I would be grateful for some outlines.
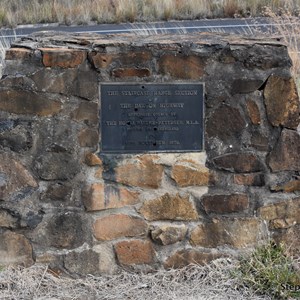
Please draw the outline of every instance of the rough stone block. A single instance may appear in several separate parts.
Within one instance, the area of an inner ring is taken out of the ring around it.
[[[100,157],[93,153],[90,152],[85,154],[85,163],[89,166],[102,166],[102,161]]]
[[[183,196],[183,197],[178,194],[174,195],[167,193],[162,196],[158,198],[152,200],[146,201],[140,209],[140,213],[148,220],[154,221],[155,220],[187,220],[185,221],[192,220],[197,220],[199,217],[193,203],[189,200],[189,196]]]
[[[178,186],[182,187],[193,186],[205,186],[209,184],[210,178],[210,174],[208,169],[204,166],[198,165],[199,164],[185,163],[183,161],[181,165],[179,161],[179,163],[174,165],[172,169],[171,176],[172,179],[174,179]]]
[[[269,166],[273,172],[283,171],[287,170],[300,171],[300,135],[296,131],[284,129],[281,134],[280,138],[274,148],[271,152],[269,156]]]
[[[10,231],[6,231],[0,234],[0,265],[2,266],[17,265],[21,265],[27,267],[31,266],[34,262],[33,258],[32,247],[28,239],[24,235],[16,233]]]
[[[247,79],[235,79],[232,85],[232,94],[238,94],[249,93],[253,92],[257,90],[263,85],[264,81],[260,79],[251,79],[247,78]]]
[[[178,79],[198,79],[198,80],[202,78],[205,72],[204,70],[206,65],[206,59],[196,56],[191,56],[193,55],[188,56],[178,55],[165,54],[160,58],[158,62],[159,66],[159,72],[163,74],[168,74],[172,77]]]
[[[5,210],[0,210],[0,227],[4,228],[13,229],[17,228],[18,227],[19,219],[14,216],[7,211]]]
[[[40,95],[36,93],[29,91],[7,90],[0,90],[0,100],[1,98],[0,106],[0,110],[2,110],[11,113],[18,114],[44,116],[51,116],[59,113],[62,108],[61,101],[53,100],[44,95]]]
[[[81,102],[79,106],[76,110],[72,112],[71,116],[74,120],[79,121],[81,121],[88,125],[93,126],[98,126],[99,122],[99,118],[98,113],[99,108],[97,103],[89,102]]]
[[[145,236],[148,232],[148,228],[147,224],[143,219],[132,216],[121,214],[113,214],[100,218],[96,220],[93,226],[94,235],[97,240],[111,240],[116,239],[122,237],[134,237]]]
[[[128,241],[124,241],[120,242],[115,245],[115,250],[117,258],[120,264],[125,266],[132,265],[151,264],[155,262],[155,252],[151,242],[142,240],[132,240]]]
[[[227,245],[236,248],[242,248],[255,245],[259,240],[262,234],[259,220],[254,218],[243,218],[239,219],[236,218],[232,219],[214,219],[213,222],[199,225],[193,230],[191,234],[190,243],[194,246],[198,246],[210,248],[215,248],[219,246]]]
[[[259,125],[261,122],[260,112],[258,107],[255,101],[248,99],[250,100],[247,100],[246,104],[249,117],[253,125]]]
[[[203,265],[204,265],[212,261],[226,255],[223,255],[219,253],[213,253],[205,252],[194,249],[184,249],[176,252],[172,255],[165,261],[164,266],[166,269],[181,268],[192,264]]]
[[[212,213],[222,214],[242,212],[249,208],[249,200],[247,195],[245,194],[216,194],[214,195],[205,195],[201,200],[202,206],[203,204],[204,209],[207,214]]]
[[[242,152],[240,153],[231,153],[220,156],[213,159],[213,162],[215,166],[219,169],[225,170],[230,172],[245,173],[258,172],[263,170],[263,166],[258,157],[258,156],[253,153],[249,152]]]
[[[118,166],[115,170],[115,179],[111,179],[120,183],[131,186],[135,186],[143,188],[158,188],[161,183],[163,172],[163,166],[159,165],[154,162],[154,157],[150,156],[145,156],[141,157],[136,161],[125,164]]]
[[[249,186],[263,186],[265,183],[264,179],[264,175],[261,173],[252,173],[248,174],[235,174],[233,180],[235,184]]]
[[[3,152],[0,156],[1,165],[0,163],[0,199],[6,201],[10,200],[10,198],[17,194],[21,195],[23,191],[27,191],[31,188],[36,188],[38,185],[36,181],[29,171],[29,170],[24,167],[21,163],[14,159],[8,154],[3,154]]]
[[[78,133],[78,141],[80,146],[83,147],[95,147],[98,145],[99,141],[99,134],[97,130],[91,129],[84,129]]]
[[[184,224],[180,225],[174,225],[170,224],[168,225],[161,225],[153,226],[151,230],[150,229],[151,237],[155,242],[156,242],[163,245],[169,245],[184,240],[185,237],[187,232],[187,228]]]
[[[139,78],[148,77],[151,75],[151,71],[147,68],[117,68],[119,69],[114,69],[112,72],[112,76],[116,77],[117,78],[136,77],[141,77]]]
[[[41,48],[39,49],[42,53],[42,61],[45,67],[54,67],[69,68],[73,68],[78,66],[83,63],[86,58],[87,54],[87,52],[85,51],[72,49],[62,48]]]
[[[282,191],[286,193],[291,193],[295,192],[300,191],[300,181],[299,179],[297,180],[293,180],[279,185],[273,186],[269,189],[274,192],[278,192]]]
[[[33,53],[32,54],[32,50],[24,48],[17,48],[13,47],[9,49],[5,52],[5,60],[26,60],[30,59]]]
[[[268,80],[264,90],[264,97],[268,119],[273,126],[279,126],[281,125],[288,128],[296,129],[300,122],[300,104],[296,85],[293,78],[283,78],[275,75],[271,75]]]
[[[86,187],[82,192],[83,203],[88,211],[94,211],[107,209],[124,207],[125,206],[137,204],[139,201],[139,193],[129,190],[125,188],[106,184],[101,184],[95,183],[90,186]]]

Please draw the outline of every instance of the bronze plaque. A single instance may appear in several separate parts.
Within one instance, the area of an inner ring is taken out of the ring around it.
[[[101,152],[108,153],[128,153],[151,152],[182,152],[199,151],[203,150],[204,89],[202,83],[147,84],[114,83],[112,84],[101,84],[100,94],[101,104],[100,122],[101,140]]]

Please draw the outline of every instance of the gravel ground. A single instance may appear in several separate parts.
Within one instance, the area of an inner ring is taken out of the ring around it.
[[[180,270],[160,271],[148,274],[140,274],[125,272],[115,275],[108,275],[96,277],[90,275],[80,279],[72,279],[64,276],[56,277],[46,266],[35,265],[29,268],[15,268],[11,267],[0,272],[0,299],[18,300],[25,299],[53,300],[56,299],[82,299],[89,300],[96,299],[107,300],[112,299],[165,300],[178,299],[183,300],[207,300],[216,299],[220,300],[227,299],[242,300],[249,299],[253,300],[264,299],[272,299],[266,296],[261,296],[255,295],[253,291],[241,285],[237,279],[233,279],[230,275],[232,271],[236,266],[237,262],[233,260],[225,259],[219,259],[206,266],[193,265]]]

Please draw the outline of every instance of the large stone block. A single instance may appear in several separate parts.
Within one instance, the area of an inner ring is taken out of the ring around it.
[[[122,237],[134,237],[145,236],[148,232],[148,225],[143,219],[132,216],[121,214],[114,214],[99,218],[96,220],[93,226],[94,235],[97,240],[111,240],[116,239]]]
[[[1,165],[0,163],[0,199],[6,201],[7,201],[17,195],[21,196],[24,191],[24,196],[29,189],[33,188],[31,189],[37,188],[38,184],[28,169],[27,169],[19,162],[7,154],[2,153],[0,156]]]
[[[151,235],[151,238],[156,242],[163,245],[169,245],[184,240],[185,237],[187,232],[187,227],[183,224],[179,225],[175,225],[170,224],[166,225],[161,225],[153,226],[150,231]]]
[[[234,183],[239,185],[252,186],[262,186],[266,183],[265,182],[263,173],[251,173],[247,174],[235,174],[233,178]]]
[[[159,72],[163,74],[167,74],[174,78],[179,79],[201,79],[205,72],[204,70],[206,65],[206,59],[196,56],[191,55],[189,56],[177,55],[165,54],[160,58],[158,62],[159,66]]]
[[[296,129],[300,122],[300,104],[296,85],[293,78],[283,78],[275,75],[271,75],[268,80],[264,90],[264,97],[268,119],[273,126],[279,126],[281,125],[285,127],[290,128]]]
[[[280,137],[276,145],[269,155],[269,166],[273,172],[283,171],[287,170],[300,171],[300,134],[296,131],[284,129],[282,132]]]
[[[237,194],[223,194],[205,195],[201,200],[201,202],[203,206],[206,213],[215,213],[220,214],[233,213],[242,212],[249,208],[249,200],[247,194],[241,194],[235,193]]]
[[[118,261],[121,265],[130,266],[130,265],[153,264],[155,261],[155,251],[150,241],[144,240],[131,240],[129,241],[124,241],[120,242],[115,245],[115,250]]]
[[[137,204],[139,201],[139,193],[137,192],[131,191],[125,188],[107,184],[101,184],[95,183],[86,187],[82,192],[83,203],[88,211],[94,211],[107,209],[124,207],[125,206]]]
[[[225,255],[223,255],[219,253],[215,253],[205,252],[194,249],[182,249],[184,250],[179,250],[172,255],[165,261],[164,266],[166,269],[175,268],[182,268],[189,265],[194,264],[201,265],[205,265],[210,262]]]
[[[0,234],[0,266],[21,265],[27,267],[31,266],[34,262],[33,258],[32,247],[28,239],[24,235],[16,233],[10,231],[6,231]]]
[[[182,187],[193,186],[205,186],[209,184],[210,180],[210,173],[208,169],[204,166],[203,166],[193,163],[182,162],[182,163],[175,164],[172,169],[171,176],[172,179],[174,179],[178,186]]]
[[[129,163],[118,166],[115,170],[115,178],[112,178],[112,180],[115,180],[120,183],[131,186],[135,186],[143,188],[158,188],[161,183],[163,172],[163,166],[159,165],[154,162],[154,157],[150,156],[144,156],[133,162],[129,162]]]
[[[78,66],[83,63],[86,58],[87,54],[87,52],[82,50],[78,50],[65,48],[41,48],[39,49],[42,53],[42,61],[45,67],[54,67],[69,68],[73,68]]]
[[[151,75],[151,71],[147,68],[117,68],[112,71],[112,76],[116,77],[117,78],[136,77],[141,77],[139,78],[148,77]]]
[[[50,99],[50,98],[44,95],[40,95],[36,93],[29,91],[7,90],[0,90],[0,100],[1,98],[0,106],[0,110],[2,110],[11,113],[18,114],[44,116],[51,116],[59,113],[62,108],[62,103],[59,101]]]
[[[254,218],[246,218],[236,219],[238,218],[231,219],[214,219],[213,222],[199,225],[193,230],[191,234],[190,243],[195,246],[199,246],[209,248],[215,248],[219,246],[223,246],[227,245],[236,248],[241,248],[254,245],[261,239],[262,235],[262,229],[259,220]]]
[[[213,162],[215,166],[219,169],[225,170],[230,172],[245,173],[258,172],[263,170],[263,166],[260,160],[256,154],[249,152],[242,152],[238,153],[231,153],[220,156],[213,159]]]
[[[11,48],[6,50],[5,55],[5,60],[29,60],[31,57],[33,53],[33,51],[29,49],[23,48],[13,47]]]
[[[155,220],[187,220],[185,221],[192,220],[197,220],[199,217],[193,203],[189,200],[189,196],[172,195],[167,193],[162,196],[158,198],[152,200],[146,201],[140,209],[140,213],[148,220],[154,221]]]
[[[99,107],[97,103],[89,102],[84,101],[86,102],[81,102],[77,109],[72,112],[71,116],[74,120],[83,122],[88,125],[95,126],[99,125]]]
[[[78,141],[80,146],[83,147],[95,147],[98,145],[99,141],[99,134],[97,130],[87,128],[82,130],[81,130],[78,135]]]

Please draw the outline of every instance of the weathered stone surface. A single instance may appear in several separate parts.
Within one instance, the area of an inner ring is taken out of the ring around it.
[[[251,100],[247,100],[246,104],[249,117],[253,125],[259,125],[261,122],[260,112],[258,107],[255,101]]]
[[[263,206],[258,209],[258,216],[263,219],[268,221],[272,221],[276,220],[275,225],[277,222],[277,228],[279,223],[295,224],[299,224],[300,222],[300,199],[299,197],[294,199]]]
[[[86,233],[87,221],[78,213],[69,211],[65,213],[58,213],[44,220],[35,230],[32,237],[34,243],[38,244],[43,247],[47,248],[52,247],[60,249],[71,249],[76,248],[80,246],[84,243],[88,243],[90,240]]]
[[[174,225],[168,224],[170,225],[162,225],[152,226],[154,227],[150,230],[151,236],[151,238],[156,242],[163,245],[169,245],[184,240],[185,237],[187,232],[187,228],[184,224],[180,225]]]
[[[113,274],[117,272],[118,271],[118,267],[116,263],[116,257],[115,252],[112,245],[102,243],[102,244],[94,246],[93,249],[95,252],[99,253],[99,263],[98,267],[100,272],[103,274],[103,273],[108,274]]]
[[[274,172],[288,170],[300,171],[300,135],[296,131],[284,129],[281,134],[279,140],[269,156],[269,166],[272,170]]]
[[[146,222],[142,219],[137,217],[121,214],[113,214],[100,218],[96,220],[93,226],[94,235],[97,240],[111,240],[116,239],[122,237],[134,237],[145,236],[148,232],[148,227]]]
[[[55,183],[50,185],[46,190],[45,192],[41,193],[40,199],[44,202],[51,202],[49,203],[56,201],[63,202],[67,202],[71,199],[73,187],[69,185],[59,182],[60,183]]]
[[[0,227],[11,229],[18,227],[18,218],[15,217],[7,211],[5,210],[0,210]]]
[[[165,54],[160,58],[158,62],[159,66],[159,72],[163,74],[169,74],[171,77],[179,79],[200,79],[204,75],[205,71],[204,71],[206,63],[206,59],[196,56],[191,56],[175,55]]]
[[[99,110],[98,105],[97,103],[89,102],[82,102],[76,110],[72,112],[71,117],[77,121],[83,121],[85,124],[94,126],[99,124],[99,120],[98,111]]]
[[[251,173],[249,174],[234,174],[234,178],[233,179],[234,183],[239,185],[254,186],[262,186],[265,184],[264,175],[261,173]]]
[[[235,218],[233,219],[214,219],[213,222],[209,223],[202,224],[198,226],[192,231],[191,236],[190,243],[195,246],[198,246],[210,248],[214,248],[220,246],[227,245],[231,246],[235,248],[241,248],[254,245],[259,241],[261,232],[260,223],[257,219],[253,218],[247,218],[239,219]]]
[[[149,61],[151,57],[151,53],[146,51],[132,51],[132,52],[116,54],[106,53],[93,53],[89,56],[93,64],[97,69],[106,68],[110,66],[113,62],[118,62],[121,66],[138,65],[144,65],[149,62]]]
[[[118,208],[130,205],[138,204],[139,200],[139,193],[131,191],[125,188],[112,185],[95,183],[90,186],[86,187],[82,192],[83,203],[88,211],[92,211],[108,209],[113,208]]]
[[[85,163],[89,166],[102,166],[102,161],[100,157],[93,153],[89,153],[91,152],[87,153],[86,152],[85,159]]]
[[[124,241],[120,242],[115,245],[115,250],[117,257],[118,260],[121,265],[131,265],[138,264],[136,265],[145,264],[150,264],[154,263],[155,259],[155,252],[151,242],[142,240],[132,240],[128,241]]]
[[[268,137],[264,135],[257,131],[255,131],[252,133],[251,140],[251,147],[253,147],[259,151],[268,151],[270,147],[270,145]]]
[[[74,156],[68,153],[62,152],[47,152],[37,158],[34,163],[36,172],[41,179],[48,180],[63,180],[72,179],[80,170],[80,166],[78,162]]]
[[[45,67],[51,67],[72,68],[76,67],[79,65],[83,63],[86,58],[87,54],[86,51],[72,49],[64,48],[41,48],[38,50],[41,50],[42,54],[42,61]]]
[[[90,249],[89,250],[85,250],[78,252],[76,251],[70,252],[65,256],[64,261],[64,267],[69,271],[73,273],[77,273],[83,275],[93,274],[95,275],[100,273],[99,267],[100,261],[100,254]]]
[[[181,164],[175,164],[172,169],[171,176],[172,179],[174,179],[178,186],[182,187],[193,186],[205,186],[209,184],[210,178],[210,174],[208,169],[204,166],[198,165],[200,164],[190,163],[186,163],[182,162]]]
[[[242,132],[245,127],[246,127],[246,123],[239,110],[235,108],[226,105],[222,105],[222,106],[218,108],[209,116],[207,116],[206,127],[206,131],[209,138],[217,137],[225,143],[229,145],[234,144],[240,145],[240,141]]]
[[[249,79],[235,79],[232,85],[232,94],[238,94],[249,93],[253,92],[257,90],[262,86],[263,82],[263,80],[259,79],[251,79],[247,78]]]
[[[137,161],[130,163],[118,166],[115,170],[115,180],[118,182],[126,185],[135,186],[146,188],[158,188],[161,183],[163,172],[163,166],[154,163],[153,158],[150,154],[149,156],[140,157]]]
[[[290,255],[294,256],[296,258],[300,258],[300,225],[296,225],[287,229],[279,230],[274,233],[273,237],[276,242],[281,243],[285,243],[283,244],[287,246],[287,249]]]
[[[217,253],[208,253],[193,249],[184,249],[176,252],[172,255],[165,261],[164,266],[166,269],[175,268],[182,268],[191,264],[204,265],[210,262],[211,261],[221,257],[226,255],[224,255]]]
[[[220,156],[213,159],[213,162],[215,166],[219,169],[225,170],[227,171],[241,173],[245,173],[258,172],[263,170],[263,168],[262,164],[259,159],[254,153],[248,152],[243,152],[239,153],[231,153]]]
[[[180,196],[179,194],[175,195],[171,195],[167,193],[162,196],[158,198],[151,200],[145,202],[140,210],[140,212],[146,219],[151,221],[156,220],[197,220],[199,217],[193,203],[189,200],[189,196]]]
[[[24,48],[17,48],[13,47],[5,51],[5,60],[25,60],[30,59],[30,58],[32,55],[32,50]]]
[[[298,223],[292,218],[286,218],[284,219],[275,219],[270,221],[269,224],[269,228],[272,229],[284,229],[289,228],[296,225]]]
[[[61,102],[47,98],[47,96],[28,91],[6,90],[0,90],[0,100],[1,98],[0,106],[0,110],[6,111],[10,113],[19,114],[23,114],[28,115],[26,114],[41,116],[51,116],[57,114],[61,110],[62,106]]]
[[[15,195],[19,194],[20,197],[23,191],[28,191],[28,189],[37,187],[37,182],[30,173],[21,163],[14,159],[9,155],[1,153],[0,156],[1,165],[0,163],[0,199],[6,201]]]
[[[96,147],[99,142],[99,134],[97,130],[91,129],[83,129],[83,130],[79,132],[78,137],[79,145],[82,147]]]
[[[114,69],[112,72],[112,76],[117,77],[115,78],[133,77],[138,77],[142,78],[144,77],[148,77],[151,75],[151,71],[147,68],[117,68],[119,69]]]
[[[30,266],[34,263],[32,253],[32,247],[30,243],[27,238],[23,235],[11,232],[12,231],[5,231],[4,233],[0,233],[0,266],[17,265],[22,265],[26,267]]]
[[[277,192],[284,191],[282,192],[290,193],[300,191],[300,180],[294,180],[290,181],[280,185],[272,186],[270,188],[272,191]]]
[[[300,122],[300,104],[296,85],[293,78],[283,78],[275,75],[271,75],[268,80],[264,90],[264,96],[268,119],[273,126],[279,126],[281,125],[285,127],[290,128],[296,129]]]
[[[220,214],[233,213],[242,212],[249,208],[249,200],[247,194],[216,194],[214,195],[205,195],[201,200],[201,202],[203,206],[206,213],[215,213]]]

